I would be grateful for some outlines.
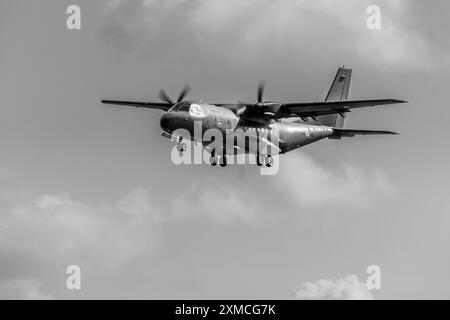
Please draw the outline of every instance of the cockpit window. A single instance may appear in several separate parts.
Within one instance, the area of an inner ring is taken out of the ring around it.
[[[191,104],[186,104],[188,103],[184,104],[180,107],[178,111],[189,111],[190,105]]]
[[[193,116],[205,116],[204,112],[202,108],[199,104],[185,101],[183,101],[174,105],[170,111],[181,111],[188,112]]]
[[[186,102],[183,101],[175,104],[170,111],[188,111],[190,106],[190,103]]]
[[[189,110],[190,115],[195,116],[204,116],[204,113],[200,105],[195,103],[194,103],[190,105],[190,109]]]

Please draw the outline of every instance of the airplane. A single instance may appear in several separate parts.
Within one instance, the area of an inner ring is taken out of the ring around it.
[[[393,99],[361,100],[348,100],[352,69],[341,66],[337,71],[324,101],[314,102],[283,102],[267,101],[263,99],[265,82],[259,81],[257,89],[257,103],[205,103],[201,101],[190,101],[184,99],[191,88],[187,84],[181,91],[176,101],[173,101],[162,88],[158,96],[163,102],[146,102],[111,100],[101,100],[102,103],[142,108],[159,109],[165,111],[160,119],[160,126],[162,130],[162,136],[168,138],[177,143],[177,150],[182,152],[186,149],[183,141],[190,140],[201,144],[210,154],[210,164],[215,166],[219,163],[222,167],[227,166],[227,156],[240,153],[256,155],[256,165],[269,167],[273,165],[273,156],[286,153],[325,138],[336,139],[361,135],[398,134],[390,131],[345,129],[344,124],[346,115],[351,109],[401,103],[408,101]],[[202,130],[216,129],[225,136],[232,134],[239,136],[245,135],[245,139],[235,139],[225,140],[222,148],[210,148],[213,141],[202,136],[194,138],[194,122],[200,122]],[[277,131],[275,143],[267,137]],[[176,135],[183,128],[189,135]]]

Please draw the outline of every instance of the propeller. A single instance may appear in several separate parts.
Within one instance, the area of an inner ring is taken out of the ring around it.
[[[266,81],[261,80],[258,82],[257,89],[257,103],[250,103],[240,102],[239,100],[237,107],[235,111],[236,114],[240,116],[241,115],[249,108],[254,107],[252,106],[259,107],[263,107],[264,105],[263,99]]]
[[[277,111],[278,111],[281,106],[281,104],[276,102],[266,101],[263,100],[264,92],[266,83],[263,79],[258,82],[257,91],[257,103],[254,105],[259,108],[260,112],[263,112],[266,117],[273,117]]]
[[[163,89],[161,89],[158,95],[159,98],[164,101],[170,104],[173,104],[173,102]]]
[[[177,102],[178,102],[182,101],[187,94],[188,94],[191,89],[191,86],[190,88],[189,84],[185,84],[184,88],[183,88],[178,97]]]
[[[266,82],[262,80],[258,82],[257,93],[257,101],[258,103],[262,103],[263,102],[263,98],[265,86]]]
[[[181,102],[191,89],[191,87],[187,84],[186,84],[178,96],[176,103]],[[173,101],[164,90],[165,89],[161,89],[158,95],[159,98],[164,101],[168,103],[173,105],[174,103]]]

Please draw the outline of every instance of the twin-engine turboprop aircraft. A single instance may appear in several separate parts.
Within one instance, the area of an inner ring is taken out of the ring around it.
[[[141,102],[110,100],[102,100],[102,103],[164,110],[160,123],[163,136],[176,141],[180,152],[184,150],[183,139],[190,139],[201,143],[210,154],[210,163],[215,166],[218,162],[222,167],[227,165],[227,155],[239,153],[246,153],[255,154],[259,166],[266,164],[269,168],[273,163],[272,155],[282,154],[325,138],[336,139],[358,135],[391,134],[396,134],[390,131],[356,130],[343,128],[346,115],[351,109],[407,102],[406,101],[393,99],[363,100],[347,100],[350,86],[352,70],[342,66],[338,70],[324,101],[318,102],[297,102],[291,103],[264,101],[263,96],[265,84],[261,81],[258,86],[256,103],[237,103],[233,104],[217,103],[209,103],[183,100],[190,89],[187,84],[174,102],[162,89],[159,94],[159,98],[164,102]],[[211,147],[213,140],[202,135],[195,138],[195,123],[200,124],[202,131],[213,129],[223,134],[224,141],[220,150]],[[181,129],[190,134],[186,136],[176,134]],[[231,139],[224,139],[231,135],[235,136]],[[243,135],[245,139],[238,139]]]

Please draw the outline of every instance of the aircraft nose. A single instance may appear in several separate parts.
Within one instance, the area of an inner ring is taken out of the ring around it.
[[[163,114],[160,119],[160,127],[161,127],[163,131],[171,133],[170,132],[170,118],[168,114]]]

